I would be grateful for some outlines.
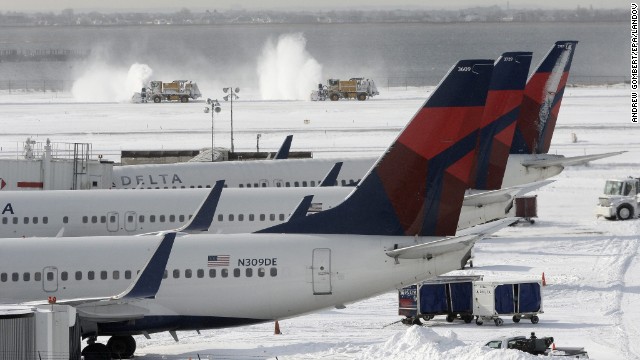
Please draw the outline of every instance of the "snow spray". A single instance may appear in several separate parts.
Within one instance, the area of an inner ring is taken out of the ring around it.
[[[258,59],[257,70],[260,93],[263,100],[308,100],[312,90],[316,89],[317,85],[321,80],[322,67],[306,50],[306,40],[302,33],[282,34],[275,44],[272,39],[268,39]]]
[[[135,92],[139,92],[144,85],[150,78],[152,74],[152,70],[148,65],[144,64],[135,63],[127,70],[100,63],[94,63],[77,79],[74,82],[71,91],[74,98],[78,101],[113,102],[129,102]]]

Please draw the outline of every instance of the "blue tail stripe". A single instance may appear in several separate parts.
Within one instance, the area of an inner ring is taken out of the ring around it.
[[[475,188],[481,190],[486,189],[488,180],[490,159],[491,149],[494,141],[494,137],[511,125],[514,124],[517,119],[519,112],[519,107],[517,107],[500,117],[495,121],[481,130],[480,135],[480,140],[478,150],[478,157],[476,185]]]

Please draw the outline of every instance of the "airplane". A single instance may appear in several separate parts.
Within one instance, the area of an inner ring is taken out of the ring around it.
[[[81,336],[90,338],[83,354],[87,360],[104,358],[105,354],[127,359],[134,354],[136,345],[133,335],[169,331],[175,336],[177,330],[197,330],[247,325],[292,317],[330,307],[343,308],[346,304],[460,268],[466,261],[474,242],[508,223],[489,224],[465,235],[455,237],[457,220],[475,161],[475,152],[480,121],[493,66],[492,60],[461,60],[454,66],[405,128],[345,201],[331,209],[305,217],[297,211],[289,224],[297,229],[291,233],[281,233],[278,225],[259,234],[184,234],[174,231],[146,236],[6,239],[0,242],[0,302],[10,304],[38,304],[50,296],[76,308],[81,326]],[[112,336],[106,345],[95,342],[98,336]]]
[[[0,237],[63,236],[67,237],[128,235],[169,230],[180,226],[190,219],[201,200],[208,191],[204,189],[164,190],[153,189],[145,191],[99,190],[88,192],[66,190],[39,192],[9,192],[4,194],[0,208]],[[308,212],[314,213],[335,207],[349,195],[354,188],[330,186],[309,188],[227,188],[222,192],[215,222],[208,231],[215,233],[233,233],[254,232],[284,222],[302,198],[308,195],[314,195]],[[499,159],[493,156],[492,142],[506,137],[494,129],[504,122],[502,118],[510,116],[514,121],[521,100],[531,58],[531,52],[509,52],[502,55],[495,63],[483,113],[480,131],[485,134],[483,143],[478,145],[478,163],[486,163],[485,159],[491,158],[494,164],[506,164],[506,154]],[[499,191],[469,194],[470,202],[464,201],[457,229],[462,229],[507,216],[513,197],[542,186],[545,182],[531,185],[514,187]],[[322,182],[335,182],[342,163],[338,163]],[[475,170],[477,177],[486,177],[490,173],[486,165]]]
[[[495,190],[547,179],[560,173],[566,165],[575,165],[620,154],[621,151],[575,157],[547,154],[557,118],[577,41],[557,41],[527,81],[522,110],[514,128],[512,112],[505,114],[500,126],[501,139],[492,143],[496,149],[509,154],[506,167],[495,167],[495,159],[491,161],[492,174],[482,181],[476,182],[476,190]],[[118,166],[113,168],[113,188],[178,189],[208,187],[217,179],[225,179],[228,187],[303,187],[314,186],[333,164],[339,161],[345,162],[337,184],[341,186],[354,186],[377,159],[375,156],[337,159],[296,159],[268,162],[236,162],[157,164]],[[513,143],[504,139],[513,137]]]

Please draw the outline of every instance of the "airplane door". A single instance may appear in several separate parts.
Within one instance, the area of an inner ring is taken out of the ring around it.
[[[272,182],[274,183],[274,187],[284,187],[284,181],[281,179],[276,179]]]
[[[110,232],[117,232],[119,229],[119,214],[116,212],[109,212],[107,215],[107,230]]]
[[[331,250],[326,248],[313,249],[312,270],[312,279],[314,295],[328,295],[332,293],[331,282]]]
[[[260,181],[259,179],[259,187],[268,187],[269,185],[269,181],[265,179],[261,179]]]
[[[125,213],[125,230],[129,232],[132,232],[137,230],[137,217],[136,212],[132,211],[129,211]]]
[[[57,291],[58,287],[58,268],[49,266],[43,269],[43,290],[47,292],[53,292]]]

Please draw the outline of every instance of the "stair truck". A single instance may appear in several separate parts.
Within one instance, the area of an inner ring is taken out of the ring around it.
[[[601,216],[609,220],[627,220],[638,216],[640,207],[640,178],[630,178],[620,180],[618,179],[611,179],[606,181],[604,189],[604,194],[599,197],[599,201],[596,207],[596,216],[599,217]]]
[[[311,101],[324,101],[328,99],[332,101],[336,101],[340,99],[355,99],[362,101],[379,94],[378,90],[373,80],[361,78],[352,78],[348,80],[329,79],[326,85],[318,84],[318,90],[311,92]]]

